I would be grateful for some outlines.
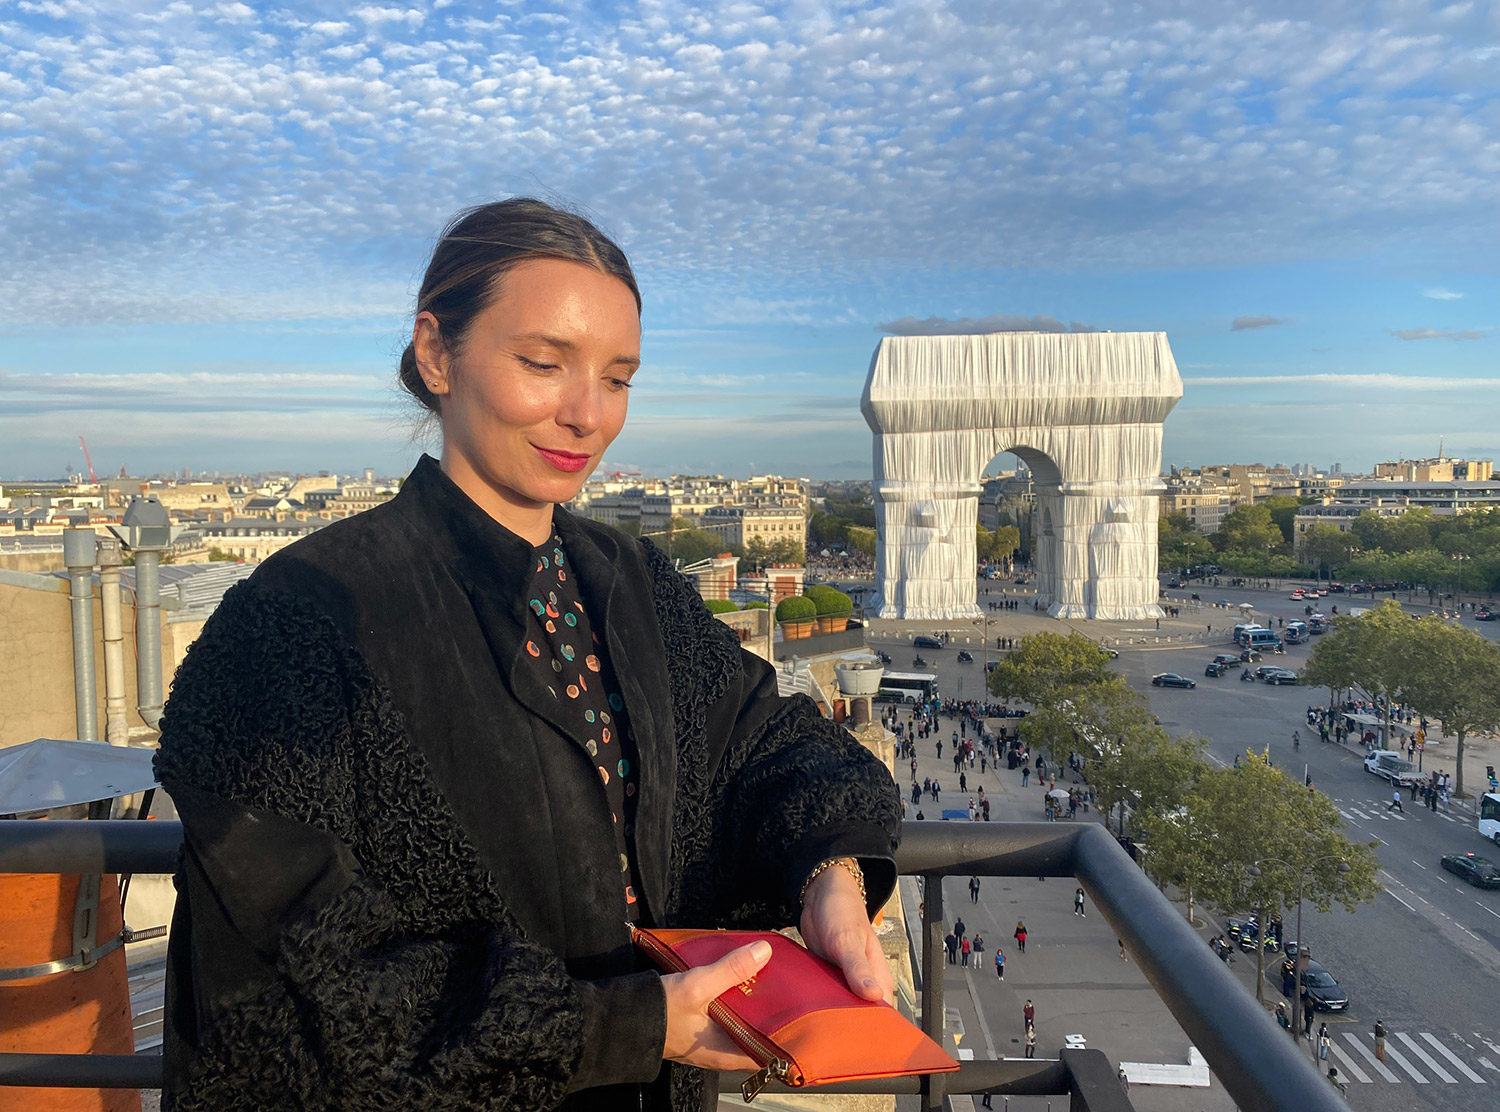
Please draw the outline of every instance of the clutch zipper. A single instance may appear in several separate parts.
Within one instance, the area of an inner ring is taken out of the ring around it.
[[[760,1070],[750,1075],[741,1085],[741,1095],[746,1104],[752,1102],[772,1079],[790,1086],[799,1085],[801,1074],[780,1048],[746,1025],[724,1005],[716,999],[708,1003],[707,1011],[746,1052],[764,1064]],[[688,971],[691,967],[674,952],[631,924],[632,940],[658,957],[663,964],[678,972]]]

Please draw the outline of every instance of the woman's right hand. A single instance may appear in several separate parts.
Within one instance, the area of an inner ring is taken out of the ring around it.
[[[750,979],[766,965],[772,953],[769,942],[758,941],[732,951],[713,964],[676,974],[665,974],[661,977],[666,996],[667,1028],[662,1058],[704,1069],[731,1072],[752,1072],[760,1069],[762,1064],[749,1057],[707,1013],[707,1005],[721,994]]]

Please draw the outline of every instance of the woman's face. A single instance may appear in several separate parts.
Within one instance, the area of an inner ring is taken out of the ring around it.
[[[586,265],[542,258],[518,264],[501,277],[498,296],[476,317],[457,353],[444,347],[436,318],[419,313],[413,333],[418,364],[433,393],[440,397],[444,471],[479,505],[504,526],[536,545],[550,536],[552,505],[572,499],[625,423],[629,381],[639,365],[640,323],[634,295],[622,281]]]

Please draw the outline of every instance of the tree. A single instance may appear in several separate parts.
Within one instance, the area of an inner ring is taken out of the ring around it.
[[[1400,665],[1406,672],[1401,691],[1411,706],[1422,714],[1440,721],[1445,732],[1456,737],[1455,794],[1464,795],[1463,762],[1466,737],[1476,733],[1500,729],[1500,646],[1463,627],[1449,625],[1430,616],[1408,624],[1404,645],[1399,649]]]
[[[1333,630],[1314,647],[1304,671],[1304,678],[1313,684],[1359,689],[1367,696],[1383,703],[1385,715],[1383,737],[1389,745],[1391,703],[1399,697],[1413,676],[1405,655],[1414,620],[1402,611],[1398,602],[1389,598],[1359,617],[1342,615],[1334,619]]]
[[[876,553],[876,529],[852,525],[847,530],[848,543],[850,547],[873,559]]]
[[[991,532],[982,526],[976,526],[976,556],[980,559],[995,561],[1003,561],[1009,558],[1020,545],[1020,531],[1015,525],[1004,525]]]
[[[1164,568],[1184,568],[1212,561],[1215,551],[1209,539],[1198,532],[1186,514],[1180,511],[1160,516],[1158,523],[1158,564]]]
[[[1023,636],[1013,651],[997,664],[987,679],[988,690],[997,697],[1018,699],[1040,708],[1076,697],[1078,689],[1101,682],[1112,674],[1108,668],[1109,659],[1096,642],[1076,632],[1065,635],[1045,632]]]
[[[1242,504],[1231,510],[1224,518],[1214,538],[1215,545],[1223,552],[1242,552],[1268,554],[1285,547],[1285,539],[1281,531],[1272,521],[1271,512],[1265,505]]]
[[[1262,504],[1267,510],[1273,523],[1282,533],[1282,543],[1289,548],[1294,542],[1294,521],[1296,513],[1303,505],[1313,500],[1289,495],[1274,495],[1266,499]]]
[[[1263,929],[1274,913],[1294,904],[1300,895],[1324,913],[1336,902],[1351,910],[1377,893],[1375,844],[1351,842],[1342,832],[1342,817],[1331,799],[1291,780],[1263,756],[1249,751],[1238,768],[1206,768],[1184,800],[1181,812],[1148,820],[1146,844],[1147,869],[1158,883],[1191,884],[1201,900],[1223,915],[1258,907]],[[1257,998],[1263,999],[1263,948],[1257,947]]]
[[[1328,525],[1316,524],[1311,526],[1303,536],[1303,553],[1307,562],[1330,576],[1348,561],[1356,545],[1356,538],[1351,534]]]

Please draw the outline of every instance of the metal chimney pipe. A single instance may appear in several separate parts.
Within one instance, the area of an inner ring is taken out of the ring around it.
[[[160,624],[160,549],[140,548],[135,553],[137,680],[138,709],[143,722],[153,730],[158,729],[163,707]]]
[[[75,715],[77,739],[84,741],[98,741],[98,734],[92,596],[97,537],[91,529],[68,528],[63,531],[64,558],[69,578],[75,690]]]
[[[112,537],[100,537],[98,543],[98,562],[100,570],[105,672],[105,740],[113,745],[124,746],[128,744],[129,731],[125,671],[122,612],[120,591],[122,558],[119,541]]]
[[[160,588],[159,571],[162,552],[170,546],[172,528],[169,515],[156,497],[146,494],[133,498],[118,527],[110,529],[130,548],[135,558],[137,678],[138,710],[143,721],[152,730],[158,730],[162,711],[162,679],[160,623]]]

